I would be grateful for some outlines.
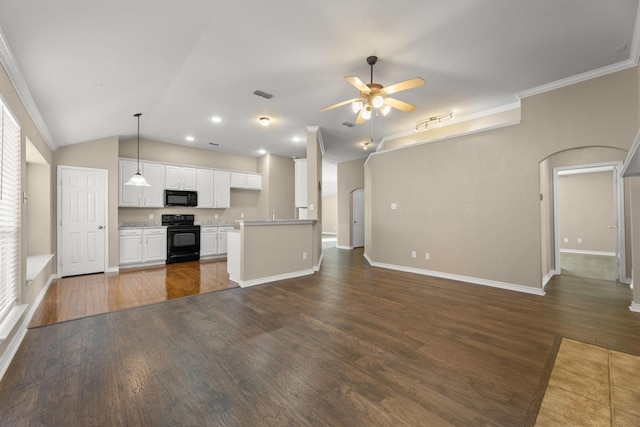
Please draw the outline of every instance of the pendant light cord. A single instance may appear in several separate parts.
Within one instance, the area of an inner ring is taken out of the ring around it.
[[[140,131],[140,119],[141,113],[134,114],[134,116],[137,117],[138,122],[137,127],[137,173],[140,174],[139,159],[140,145],[139,141]]]

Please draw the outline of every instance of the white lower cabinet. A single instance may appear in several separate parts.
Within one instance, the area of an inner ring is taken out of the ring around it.
[[[223,255],[227,253],[227,232],[234,229],[234,227],[201,226],[201,257],[220,255]]]
[[[202,257],[216,255],[218,252],[218,227],[201,227],[201,235],[200,239],[201,247],[200,254]]]
[[[166,249],[167,233],[166,228],[128,228],[119,231],[119,261],[120,265],[133,264],[137,264],[166,261]]]

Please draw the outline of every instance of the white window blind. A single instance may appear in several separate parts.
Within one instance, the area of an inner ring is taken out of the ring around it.
[[[0,97],[0,324],[16,303],[18,296],[18,289],[20,281],[20,164],[20,127]]]

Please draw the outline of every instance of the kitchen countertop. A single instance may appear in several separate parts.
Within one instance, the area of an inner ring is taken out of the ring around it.
[[[257,226],[280,225],[293,225],[312,224],[317,221],[314,219],[276,219],[274,220],[240,220],[236,221],[241,225],[248,226]]]
[[[123,223],[119,223],[118,229],[145,228],[166,228],[166,226],[163,226],[161,223],[157,222],[125,222]]]

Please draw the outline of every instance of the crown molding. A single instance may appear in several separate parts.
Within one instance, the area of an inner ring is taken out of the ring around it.
[[[24,106],[44,140],[52,151],[55,151],[57,147],[38,109],[16,60],[12,53],[11,49],[1,28],[0,29],[0,63],[6,72],[9,78]]]

